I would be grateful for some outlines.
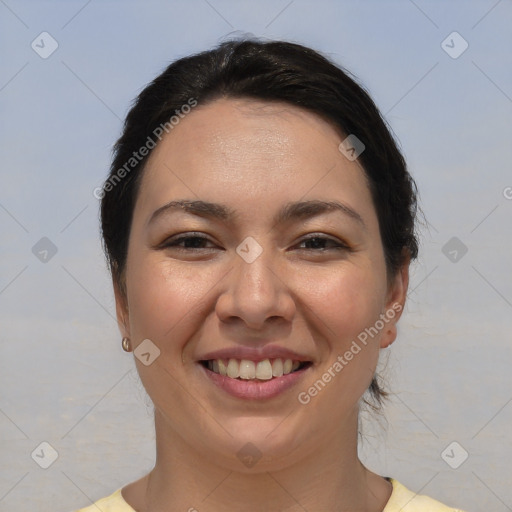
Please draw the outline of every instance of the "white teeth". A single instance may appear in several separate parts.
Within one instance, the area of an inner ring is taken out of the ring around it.
[[[255,363],[252,361],[246,360],[242,360],[240,363],[239,377],[246,380],[253,379],[256,377],[256,372]]]
[[[227,368],[227,375],[231,378],[235,378],[239,377],[239,370],[240,366],[238,361],[234,359],[230,359]]]
[[[275,377],[279,377],[283,375],[283,364],[282,359],[275,359],[272,364],[272,375]]]
[[[268,359],[263,360],[256,363],[250,360],[238,360],[232,358],[228,360],[218,359],[208,361],[207,366],[210,370],[221,375],[236,379],[252,380],[256,379],[261,380],[269,380],[275,377],[280,377],[288,374],[296,370],[300,367],[301,362],[290,359],[284,360],[280,358],[274,359],[272,362]]]
[[[227,367],[223,360],[219,358],[218,363],[219,371],[220,375],[226,376],[227,374]]]
[[[272,379],[273,374],[272,371],[272,367],[269,360],[267,358],[266,360],[258,362],[256,368],[256,378],[262,380],[268,380]]]

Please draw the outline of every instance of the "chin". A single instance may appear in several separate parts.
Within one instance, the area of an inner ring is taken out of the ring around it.
[[[300,435],[291,431],[286,417],[235,417],[232,421],[223,423],[232,436],[225,435],[222,440],[212,440],[209,444],[217,447],[216,451],[221,450],[217,455],[209,460],[216,460],[227,469],[243,473],[254,474],[269,471],[275,471],[283,469],[298,462],[305,455],[304,446],[305,441],[313,436],[303,431]]]

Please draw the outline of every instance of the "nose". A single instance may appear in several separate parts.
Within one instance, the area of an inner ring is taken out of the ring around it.
[[[266,328],[266,324],[274,322],[290,322],[294,316],[296,307],[283,270],[283,262],[277,262],[277,255],[271,254],[271,250],[263,250],[262,254],[249,264],[236,254],[234,263],[235,267],[227,276],[228,284],[225,292],[220,295],[216,304],[216,313],[222,322],[230,324],[243,323],[247,327],[254,330],[261,330]]]

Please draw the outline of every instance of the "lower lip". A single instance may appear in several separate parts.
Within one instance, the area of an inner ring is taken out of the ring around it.
[[[267,381],[257,380],[241,380],[232,378],[218,374],[206,368],[201,364],[198,363],[205,373],[208,378],[216,385],[232,396],[248,400],[263,400],[273,398],[284,392],[296,384],[304,375],[310,367],[308,367],[280,377],[275,377]]]

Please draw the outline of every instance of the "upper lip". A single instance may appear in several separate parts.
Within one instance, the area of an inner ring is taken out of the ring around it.
[[[267,359],[290,359],[296,361],[307,362],[312,361],[312,358],[298,353],[289,349],[275,345],[267,345],[263,347],[252,347],[242,346],[228,347],[209,352],[201,356],[198,360],[200,361],[220,359],[227,359],[248,360],[259,361]]]

